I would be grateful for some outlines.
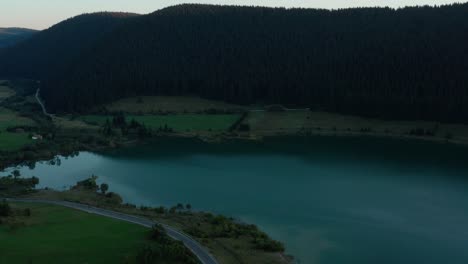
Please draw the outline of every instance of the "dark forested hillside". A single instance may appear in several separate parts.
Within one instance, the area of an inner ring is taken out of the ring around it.
[[[168,8],[128,21],[106,37],[58,75],[44,82],[43,95],[48,106],[54,111],[82,111],[93,105],[132,95],[156,95],[197,94],[205,97],[246,104],[261,102],[316,107],[327,110],[388,118],[411,119],[426,119],[463,122],[468,121],[468,3],[441,7],[415,7],[396,10],[385,8],[348,9],[335,11],[304,9],[281,9],[245,7],[229,7],[198,5],[184,5]]]
[[[0,48],[4,48],[15,44],[29,38],[37,32],[36,30],[21,28],[0,28]]]
[[[95,41],[115,29],[126,18],[135,16],[134,14],[122,13],[95,13],[82,15],[69,19],[39,33],[15,46],[0,50],[0,77],[22,77],[43,79],[50,74],[56,73],[59,69],[72,62],[80,54],[85,50],[94,44]]]

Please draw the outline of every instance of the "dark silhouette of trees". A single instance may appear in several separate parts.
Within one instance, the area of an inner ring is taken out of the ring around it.
[[[12,211],[10,206],[9,203],[4,200],[1,202],[0,203],[0,216],[5,217],[9,216],[11,214],[11,210]]]
[[[389,8],[365,8],[334,10],[294,9],[198,5],[181,5],[160,10],[151,14],[127,19],[88,48],[80,51],[80,55],[60,64],[64,66],[50,74],[46,74],[42,83],[41,95],[52,112],[85,112],[92,106],[129,96],[194,94],[207,98],[241,104],[262,103],[301,107],[390,119],[420,119],[450,122],[466,122],[468,118],[468,12],[468,4],[455,4],[441,7],[411,7],[394,10]]]
[[[109,119],[106,119],[106,121],[103,126],[102,129],[102,133],[107,136],[111,136],[115,133],[113,131],[111,121],[110,123]]]
[[[77,182],[77,184],[71,188],[77,189],[81,189],[88,190],[97,191],[99,187],[96,182],[98,177],[99,176],[92,175],[91,177],[81,181]]]
[[[105,183],[103,183],[100,185],[100,189],[102,194],[106,194],[106,193],[108,190],[109,189],[109,185]]]
[[[138,263],[149,263],[172,262],[192,264],[197,264],[199,262],[190,250],[187,249],[181,241],[174,240],[169,237],[166,232],[163,226],[157,224],[153,226],[150,235],[150,239],[154,242],[150,245],[145,246],[138,254],[136,259]]]
[[[21,174],[19,170],[14,170],[12,173],[13,176],[15,180],[21,176]]]

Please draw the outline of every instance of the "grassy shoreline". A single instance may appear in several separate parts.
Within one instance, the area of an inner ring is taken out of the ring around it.
[[[178,205],[170,208],[158,207],[149,207],[143,206],[139,207],[129,204],[123,204],[119,195],[112,193],[108,195],[104,195],[96,192],[93,188],[89,189],[80,187],[64,191],[57,191],[49,189],[43,189],[24,195],[18,196],[21,198],[68,201],[80,203],[146,218],[168,225],[180,231],[189,235],[211,251],[211,252],[220,263],[227,264],[248,263],[269,264],[288,264],[292,263],[292,257],[284,254],[281,244],[272,240],[255,226],[239,222],[231,218],[197,210],[192,208],[188,209],[184,206]]]

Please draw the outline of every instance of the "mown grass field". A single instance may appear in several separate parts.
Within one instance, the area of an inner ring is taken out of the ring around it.
[[[14,133],[5,130],[10,127],[21,126],[35,126],[35,122],[31,119],[19,116],[17,113],[10,110],[4,108],[0,108],[0,151],[14,151],[19,149],[28,144],[32,143],[34,141],[28,136],[29,134],[24,132]]]
[[[198,97],[176,96],[143,96],[141,97],[133,97],[119,100],[105,106],[106,109],[113,112],[120,111],[128,113],[154,113],[163,112],[186,113],[192,113],[201,112],[210,109],[214,109],[228,111],[241,111],[247,108],[241,106],[218,101],[203,99]]]
[[[135,225],[58,206],[31,204],[13,204],[14,208],[31,208],[31,217],[22,216],[14,221],[25,222],[24,226],[20,225],[14,228],[0,223],[0,263],[16,264],[33,263],[42,263],[46,264],[57,263],[123,263],[126,258],[134,257],[147,241],[146,240],[148,229]]]
[[[128,122],[133,119],[140,123],[144,124],[148,127],[155,130],[167,126],[177,132],[208,131],[225,131],[240,118],[240,114],[221,114],[217,115],[201,114],[179,114],[175,115],[130,115],[126,117]],[[112,116],[98,115],[88,115],[80,117],[83,121],[93,124],[99,125],[103,125],[107,119],[112,120]]]
[[[24,146],[33,142],[32,140],[27,133],[11,133],[2,131],[0,134],[0,150],[3,151],[13,151],[21,149]]]

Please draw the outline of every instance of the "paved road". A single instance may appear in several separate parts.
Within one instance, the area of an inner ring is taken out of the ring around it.
[[[151,220],[134,216],[113,211],[94,207],[82,204],[63,201],[37,200],[35,199],[6,199],[7,201],[14,202],[41,203],[51,204],[56,205],[63,206],[103,216],[128,222],[150,228],[158,223]],[[164,228],[169,236],[174,239],[182,241],[188,249],[189,249],[195,254],[202,264],[218,264],[214,257],[209,253],[209,251],[189,236],[166,225],[161,224]]]

